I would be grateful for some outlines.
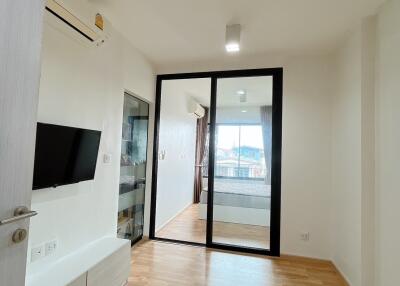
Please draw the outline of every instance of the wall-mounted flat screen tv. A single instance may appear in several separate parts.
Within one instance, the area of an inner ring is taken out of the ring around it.
[[[91,130],[64,126],[42,123],[38,123],[37,128],[33,182],[33,190],[71,184],[94,179],[101,135],[101,131]]]

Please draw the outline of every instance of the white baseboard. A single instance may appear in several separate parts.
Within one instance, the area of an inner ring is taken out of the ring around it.
[[[333,260],[329,259],[314,257],[302,255],[290,254],[285,253],[281,253],[281,255],[280,257],[285,259],[299,259],[304,260],[302,259],[314,261],[319,261],[331,264],[335,271],[341,278],[346,284],[344,285],[348,286],[352,286],[351,285],[349,282],[349,280],[340,269],[335,263]]]
[[[349,286],[351,286],[351,282],[350,284],[348,277],[343,273],[345,272],[341,271],[340,267],[338,267],[336,263],[332,260],[331,262],[334,267],[336,271],[342,278],[347,284]]]

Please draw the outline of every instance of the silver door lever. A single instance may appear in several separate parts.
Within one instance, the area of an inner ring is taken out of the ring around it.
[[[30,211],[27,207],[23,206],[19,207],[17,207],[14,211],[14,215],[13,217],[1,220],[0,221],[0,226],[3,225],[8,224],[34,216],[38,214],[36,211]]]

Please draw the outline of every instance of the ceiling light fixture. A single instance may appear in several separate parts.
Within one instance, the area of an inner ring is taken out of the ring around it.
[[[246,91],[244,90],[238,90],[237,93],[239,95],[245,95],[246,93]]]
[[[240,43],[241,25],[239,24],[235,24],[233,25],[227,25],[226,28],[226,40],[225,47],[227,52],[231,53],[240,51]]]
[[[242,113],[246,113],[248,111],[246,110],[241,110]]]

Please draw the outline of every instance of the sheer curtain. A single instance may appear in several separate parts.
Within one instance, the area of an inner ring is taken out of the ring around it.
[[[265,181],[268,186],[271,182],[271,164],[272,142],[272,106],[261,106],[260,109],[261,121],[263,137],[264,153],[266,169],[266,174]]]
[[[206,146],[207,131],[208,123],[208,117],[209,109],[206,107],[202,107],[205,109],[205,113],[204,117],[197,119],[197,128],[196,145],[195,168],[194,191],[194,196],[193,203],[200,203],[200,195],[203,187],[202,174],[202,164],[204,159]]]

